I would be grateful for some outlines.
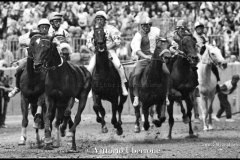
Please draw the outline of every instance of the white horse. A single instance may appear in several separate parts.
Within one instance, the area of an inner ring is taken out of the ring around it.
[[[211,130],[213,129],[212,122],[212,117],[211,115],[213,111],[212,106],[213,101],[214,101],[216,90],[217,81],[216,77],[212,71],[211,69],[212,65],[215,65],[221,68],[221,69],[225,69],[227,67],[227,63],[223,57],[220,49],[214,46],[207,44],[206,45],[206,49],[204,53],[201,57],[201,59],[199,63],[198,64],[198,71],[197,69],[198,75],[200,98],[200,108],[202,112],[203,125],[203,129],[204,131]],[[209,120],[207,125],[207,118],[209,114]]]

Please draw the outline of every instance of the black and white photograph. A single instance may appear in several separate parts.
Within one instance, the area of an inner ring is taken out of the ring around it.
[[[144,158],[240,158],[240,88],[238,83],[240,79],[240,2],[236,1],[0,1],[0,159],[21,159],[29,158],[34,159],[51,158],[66,159],[75,158],[81,159]]]

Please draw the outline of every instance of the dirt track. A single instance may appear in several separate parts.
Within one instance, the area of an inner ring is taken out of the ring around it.
[[[206,132],[202,131],[202,123],[193,123],[194,133],[198,135],[198,138],[193,139],[185,138],[188,134],[188,126],[181,121],[180,117],[175,118],[175,123],[173,129],[173,139],[171,140],[166,139],[168,132],[168,122],[164,123],[161,128],[154,128],[147,132],[143,131],[140,133],[133,133],[135,117],[123,115],[122,119],[123,123],[123,135],[117,136],[110,122],[111,115],[106,116],[107,125],[109,132],[105,134],[101,133],[100,126],[95,120],[95,115],[84,115],[80,124],[77,128],[76,142],[77,146],[77,153],[69,153],[70,145],[67,138],[63,137],[61,143],[61,147],[50,150],[38,149],[30,145],[35,142],[35,135],[34,130],[32,127],[32,117],[29,115],[29,120],[27,145],[23,146],[18,146],[18,142],[20,137],[21,125],[21,116],[8,116],[6,122],[8,128],[0,128],[0,157],[3,158],[70,158],[240,158],[240,128],[239,124],[240,120],[239,115],[233,116],[238,121],[231,123],[225,122],[223,117],[221,122],[214,121],[215,130]],[[43,129],[39,132],[43,137]]]

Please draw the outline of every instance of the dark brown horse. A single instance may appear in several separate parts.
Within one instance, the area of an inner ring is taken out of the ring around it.
[[[168,137],[170,140],[172,137],[172,128],[174,124],[173,111],[174,100],[179,102],[181,106],[181,110],[183,114],[183,118],[186,118],[188,119],[189,127],[189,136],[192,137],[196,137],[193,133],[191,122],[191,118],[193,105],[193,95],[194,90],[198,84],[197,68],[196,66],[199,61],[197,54],[196,41],[196,39],[191,35],[186,35],[179,43],[179,54],[171,61],[173,62],[168,63],[168,66],[171,73],[170,84],[171,88],[170,90],[169,99],[170,103],[167,109],[169,116],[169,125],[170,127]],[[187,107],[187,117],[186,117],[185,112],[185,111],[182,105],[181,100],[185,100]]]
[[[21,101],[21,109],[23,118],[22,121],[22,130],[19,145],[25,145],[26,141],[26,128],[28,124],[28,109],[30,104],[31,111],[35,121],[40,123],[41,124],[40,129],[44,129],[43,114],[46,110],[44,99],[44,82],[46,74],[46,72],[41,72],[34,67],[33,61],[33,57],[32,55],[34,51],[33,49],[35,46],[36,40],[43,36],[39,33],[32,33],[30,36],[31,40],[30,42],[30,46],[28,49],[28,53],[27,62],[21,74],[20,81]],[[37,113],[37,108],[38,104],[42,106],[42,112],[39,117],[35,117],[36,111]],[[40,144],[40,140],[38,131],[39,129],[40,128],[36,128],[36,138],[38,145]]]
[[[74,104],[75,97],[79,100],[78,110],[73,123],[73,122],[69,124],[69,131],[66,135],[69,137],[72,137],[72,145],[71,149],[75,151],[76,149],[75,134],[77,125],[81,122],[81,115],[85,107],[87,99],[88,94],[91,88],[91,84],[92,78],[90,72],[83,66],[78,66],[71,63],[67,61],[64,61],[58,52],[56,44],[52,42],[54,37],[50,37],[48,38],[35,40],[39,42],[37,45],[39,49],[34,51],[33,55],[34,59],[34,67],[41,69],[46,70],[47,73],[45,79],[45,99],[47,110],[46,109],[45,126],[45,143],[47,149],[52,149],[52,146],[48,145],[52,143],[51,132],[51,124],[56,112],[56,121],[55,125],[59,135],[59,131],[61,131],[62,136],[65,136],[65,131],[68,123],[72,121],[71,118],[71,110]],[[60,141],[59,136],[57,136],[57,144]]]
[[[121,114],[123,109],[123,105],[125,102],[127,98],[127,96],[123,96],[122,93],[120,77],[112,62],[109,59],[106,43],[106,39],[104,30],[101,27],[95,26],[94,31],[94,39],[96,59],[96,65],[94,70],[93,71],[93,82],[92,89],[94,105],[93,108],[97,116],[96,120],[97,122],[102,124],[102,132],[104,133],[108,132],[104,118],[105,118],[105,110],[101,102],[101,100],[106,100],[112,103],[112,118],[111,122],[117,130],[117,134],[120,135],[123,133],[122,127]],[[116,114],[118,112],[119,116],[117,122]],[[125,84],[127,88],[128,87],[126,82]],[[101,117],[100,118],[99,111],[101,115]]]
[[[158,116],[158,120],[153,120],[153,124],[154,123],[156,127],[160,127],[165,120],[167,118],[162,116],[162,112],[165,112],[164,101],[165,103],[166,98],[168,83],[169,75],[167,75],[163,72],[162,67],[163,63],[163,59],[161,55],[167,52],[171,52],[168,49],[170,45],[170,44],[167,40],[162,38],[157,42],[157,45],[153,55],[150,63],[144,70],[142,74],[139,86],[139,96],[140,104],[142,105],[139,105],[134,108],[135,110],[136,121],[135,122],[135,131],[136,133],[140,132],[140,106],[142,106],[142,111],[144,115],[144,122],[143,126],[145,130],[148,130],[150,126],[149,123],[148,119],[149,113],[149,108],[154,105],[156,105],[156,109]],[[133,104],[134,97],[133,92],[134,85],[133,83],[134,75],[133,77],[134,69],[130,74],[129,78],[130,94],[131,100]]]

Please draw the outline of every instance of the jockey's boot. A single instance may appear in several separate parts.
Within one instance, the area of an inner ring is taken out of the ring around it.
[[[125,85],[125,82],[127,82],[124,70],[122,66],[122,65],[118,68],[118,72],[120,76],[121,81],[122,93],[125,97],[126,96],[128,95],[128,92]]]
[[[9,91],[8,97],[10,97],[10,98],[15,96],[19,91],[20,93],[20,89],[16,87],[10,92]]]

